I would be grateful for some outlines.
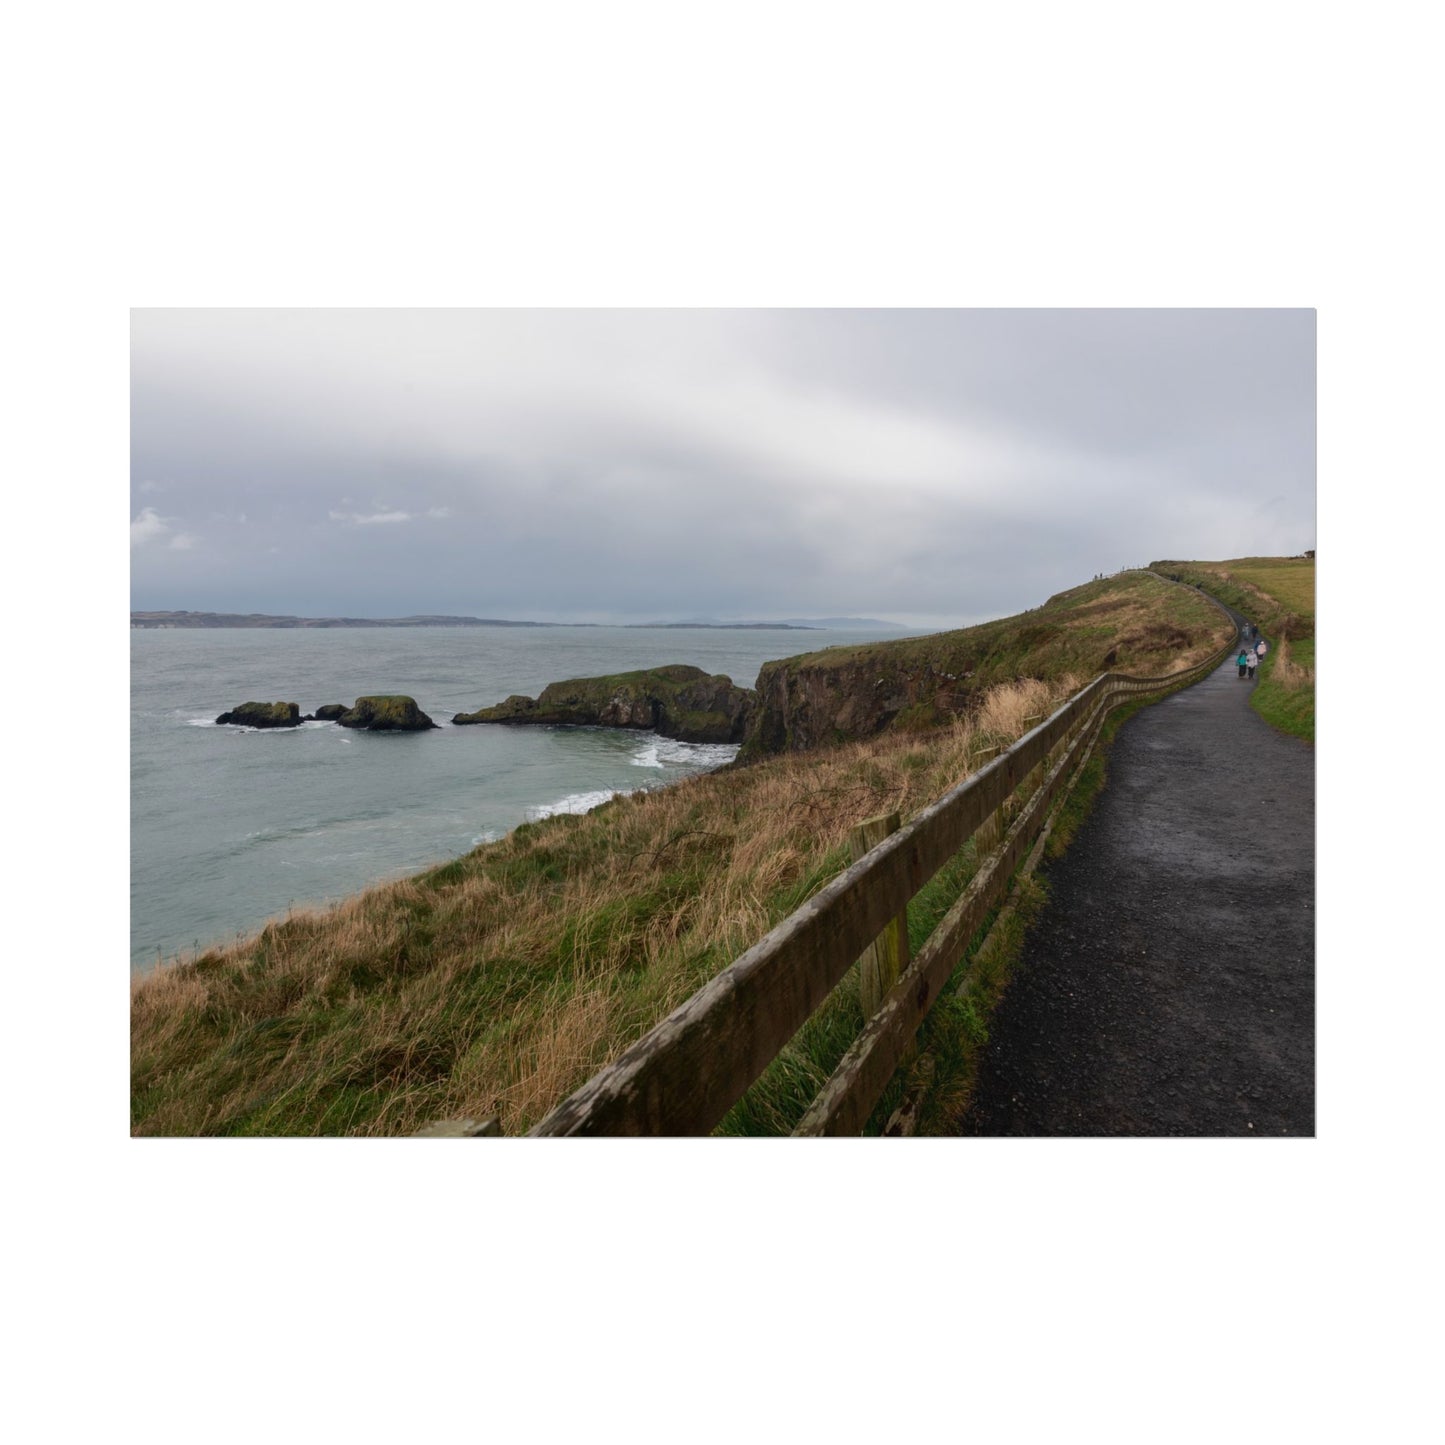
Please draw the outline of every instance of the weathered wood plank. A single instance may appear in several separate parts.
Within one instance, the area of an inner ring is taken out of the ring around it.
[[[499,1119],[494,1117],[483,1121],[467,1118],[439,1121],[417,1131],[413,1137],[427,1138],[501,1137],[503,1133]]]

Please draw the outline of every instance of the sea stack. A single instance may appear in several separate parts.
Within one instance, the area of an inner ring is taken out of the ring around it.
[[[689,742],[712,743],[741,742],[754,707],[755,695],[750,689],[738,688],[726,675],[711,676],[693,666],[675,665],[648,670],[552,683],[535,699],[515,694],[496,706],[454,715],[452,724],[553,725],[583,725],[655,730],[666,737]]]
[[[232,725],[256,728],[281,728],[298,726],[302,720],[299,705],[293,702],[279,702],[269,703],[247,702],[230,711],[225,712],[216,718],[217,725]]]
[[[416,731],[434,728],[438,725],[418,708],[413,698],[401,695],[374,695],[357,698],[352,708],[342,713],[336,720],[343,727],[373,731]]]

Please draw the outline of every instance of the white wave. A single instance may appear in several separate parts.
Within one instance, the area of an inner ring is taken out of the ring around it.
[[[551,803],[532,806],[526,809],[527,821],[535,821],[561,814],[584,814],[628,790],[603,790],[573,794]]]
[[[709,770],[733,761],[739,750],[739,744],[689,743],[649,733],[631,760],[633,766],[652,768],[685,768],[691,771]]]
[[[482,832],[472,838],[469,846],[473,848],[498,841],[505,836],[503,830],[489,829]]]
[[[230,730],[243,734],[283,734],[292,732],[334,728],[335,724],[313,719],[301,721],[297,724],[285,727],[260,728],[244,725],[230,724],[224,725]],[[193,718],[187,720],[187,725],[197,727],[215,727],[219,725],[213,719]]]

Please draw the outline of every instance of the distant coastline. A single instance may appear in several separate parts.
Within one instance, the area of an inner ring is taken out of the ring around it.
[[[537,622],[436,615],[422,615],[388,619],[337,617],[309,618],[285,615],[245,614],[181,611],[140,611],[129,614],[131,628],[320,628],[459,626],[535,627],[553,625]]]
[[[262,628],[285,629],[320,628],[466,627],[510,627],[603,626],[596,623],[562,623],[440,615],[417,615],[398,618],[304,617],[285,615],[179,611],[135,611],[130,614],[131,629],[179,629]],[[620,625],[633,628],[740,630],[826,630],[830,620],[804,622],[724,622],[701,620]],[[891,623],[869,622],[881,628],[891,628]]]

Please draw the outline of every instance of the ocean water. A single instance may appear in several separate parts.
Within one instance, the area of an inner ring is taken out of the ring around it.
[[[750,687],[764,661],[881,635],[839,631],[446,627],[396,629],[132,630],[131,635],[131,968],[144,971],[164,959],[247,935],[288,909],[335,902],[368,886],[444,862],[529,820],[560,812],[583,812],[617,793],[661,786],[724,764],[737,752],[732,745],[688,745],[649,733],[591,728],[450,726],[450,717],[521,693],[535,696],[549,681],[684,662]],[[416,734],[368,734],[317,722],[279,731],[217,727],[213,718],[244,701],[296,701],[304,713],[371,693],[410,694],[439,727]]]

